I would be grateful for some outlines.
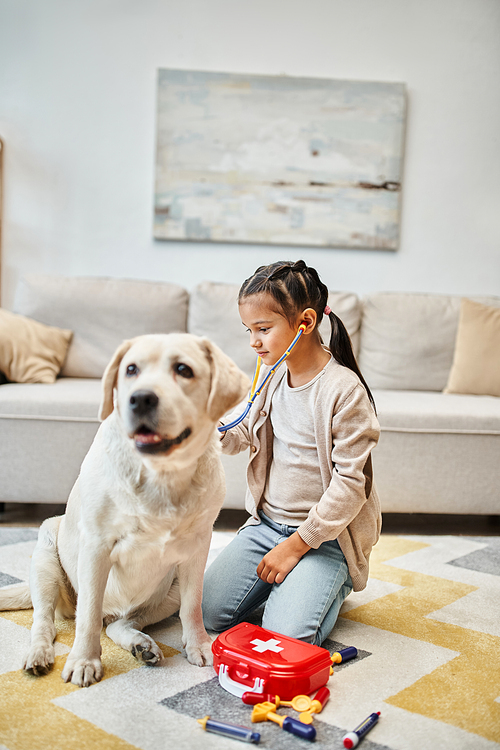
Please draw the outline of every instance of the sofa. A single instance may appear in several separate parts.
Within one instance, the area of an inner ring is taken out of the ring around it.
[[[60,335],[63,351],[53,357],[42,349],[42,377],[31,363],[28,374],[14,373],[4,366],[8,381],[0,386],[0,502],[33,503],[64,503],[99,425],[97,414],[101,392],[100,378],[109,359],[122,340],[146,333],[185,331],[213,339],[250,377],[256,363],[237,312],[237,285],[206,281],[189,291],[174,283],[104,278],[29,275],[19,280],[12,311],[5,311],[21,328],[16,337],[23,338],[22,325],[36,325],[42,333]],[[457,357],[466,365],[473,361],[480,380],[487,368],[468,352],[461,333],[465,303],[460,297],[434,294],[378,293],[360,298],[356,293],[331,291],[328,303],[344,322],[350,334],[360,367],[374,394],[382,434],[373,455],[374,471],[384,513],[500,514],[500,389],[493,373],[493,385],[474,393],[474,385],[461,385]],[[224,508],[244,508],[246,454],[223,457],[227,486]],[[475,309],[500,315],[500,297],[477,297],[465,301]],[[5,360],[8,334],[16,328],[9,323],[0,338]],[[30,355],[37,355],[37,332],[28,347]],[[325,317],[320,331],[328,341],[330,324]],[[482,338],[473,330],[468,342],[475,346]],[[50,370],[48,377],[43,369],[46,364]]]

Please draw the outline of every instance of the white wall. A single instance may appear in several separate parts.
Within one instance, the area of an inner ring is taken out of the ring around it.
[[[240,282],[262,263],[299,256],[317,268],[330,287],[366,293],[377,290],[435,291],[462,294],[500,294],[500,2],[492,0],[185,0],[0,0],[0,135],[5,144],[2,302],[9,308],[19,276],[27,272],[97,275],[172,280],[190,288],[203,279]],[[155,144],[156,72],[158,67],[406,82],[409,96],[400,250],[393,252],[180,243],[152,239]]]

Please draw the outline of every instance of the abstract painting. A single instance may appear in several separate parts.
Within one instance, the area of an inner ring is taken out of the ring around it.
[[[379,249],[394,250],[398,248],[402,168],[406,105],[405,84],[160,69],[158,73],[157,146],[154,235],[157,239]]]

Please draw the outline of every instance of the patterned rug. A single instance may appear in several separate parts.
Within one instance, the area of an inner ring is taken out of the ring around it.
[[[362,741],[363,750],[488,750],[500,746],[500,537],[418,536],[383,535],[373,554],[368,589],[348,597],[335,628],[325,645],[331,652],[345,646],[357,646],[358,658],[337,667],[328,684],[332,696],[322,712],[314,718],[317,750],[343,748],[342,737],[373,712],[381,711],[380,721]],[[195,719],[210,715],[215,719],[248,726],[261,734],[260,746],[273,750],[311,747],[311,743],[288,734],[271,722],[250,724],[251,708],[219,687],[213,668],[190,666],[182,653],[180,623],[176,616],[148,629],[163,650],[165,660],[157,667],[139,666],[136,659],[102,635],[104,681],[85,690],[62,682],[60,674],[74,635],[74,622],[57,621],[56,665],[48,676],[37,678],[23,674],[18,667],[28,645],[32,611],[0,613],[0,750],[96,750],[168,749],[177,750],[228,750],[239,747],[236,741],[205,732]],[[0,528],[0,587],[26,579],[37,530],[29,528]],[[211,552],[212,560],[233,536],[229,532],[215,532]],[[292,709],[280,709],[278,713],[294,715]]]

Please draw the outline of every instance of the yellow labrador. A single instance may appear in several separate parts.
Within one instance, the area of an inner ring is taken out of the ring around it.
[[[31,565],[30,582],[0,591],[0,609],[34,608],[31,645],[23,668],[35,674],[45,674],[54,662],[55,617],[56,607],[62,616],[76,616],[76,637],[62,673],[63,680],[86,687],[102,678],[100,636],[103,620],[111,639],[147,664],[157,664],[163,654],[153,639],[140,630],[169,616],[179,609],[187,660],[200,666],[211,663],[211,644],[203,625],[201,607],[203,577],[213,526],[224,499],[225,486],[215,425],[221,417],[243,399],[248,389],[248,378],[208,339],[182,334],[142,336],[122,343],[103,375],[102,422],[68,500],[65,515],[46,520],[41,527]]]

